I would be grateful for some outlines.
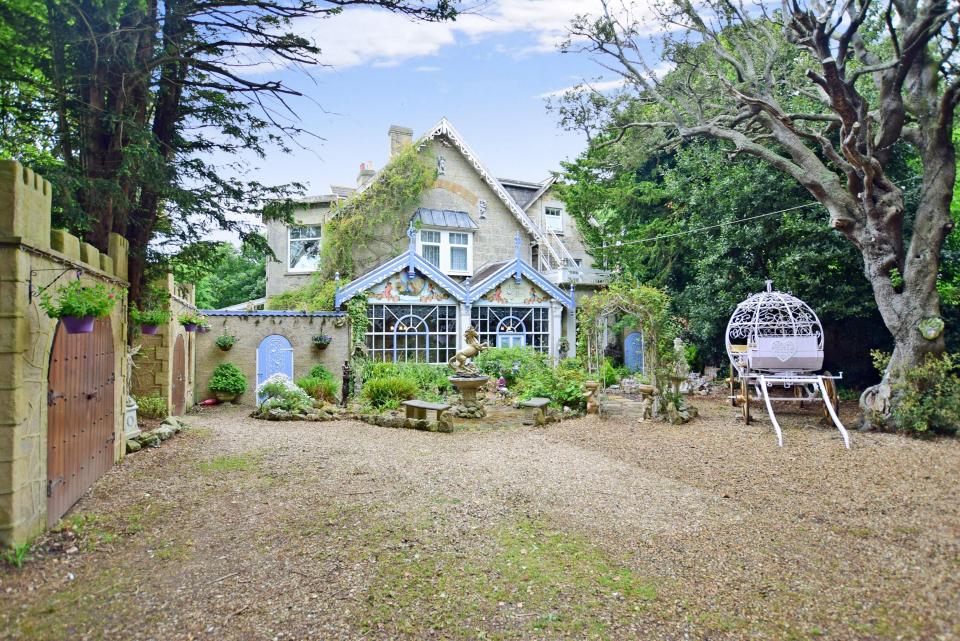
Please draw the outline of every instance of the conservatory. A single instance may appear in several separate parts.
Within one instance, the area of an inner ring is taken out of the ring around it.
[[[566,292],[550,282],[532,266],[522,259],[518,248],[514,259],[491,264],[482,268],[471,278],[456,279],[443,273],[417,253],[413,245],[407,251],[343,286],[338,285],[335,301],[338,308],[357,295],[366,296],[368,323],[365,344],[369,357],[379,361],[404,361],[443,364],[462,346],[463,332],[471,325],[479,332],[481,341],[497,347],[531,347],[556,359],[573,355],[572,350],[561,355],[561,337],[570,346],[575,345],[575,303],[572,288]]]

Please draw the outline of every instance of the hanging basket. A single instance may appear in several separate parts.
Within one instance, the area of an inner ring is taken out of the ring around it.
[[[313,343],[316,348],[320,350],[326,349],[332,341],[332,336],[322,334],[313,336]]]
[[[64,326],[69,334],[74,334],[93,333],[95,318],[93,315],[83,316],[84,317],[66,316],[61,317]]]
[[[159,326],[151,324],[141,324],[140,329],[141,327],[141,333],[147,335],[156,335],[159,330]]]
[[[196,332],[198,325],[195,323],[184,323],[183,325],[186,332]]]

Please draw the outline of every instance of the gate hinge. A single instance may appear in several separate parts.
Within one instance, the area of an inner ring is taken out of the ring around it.
[[[64,394],[56,391],[52,389],[48,389],[47,402],[48,406],[52,406],[58,398],[64,398],[65,396]]]
[[[105,442],[108,443],[115,443],[116,439],[116,433],[114,432],[107,438]]]
[[[64,476],[60,476],[55,479],[48,480],[47,485],[47,489],[46,493],[48,498],[52,497],[54,487],[64,482]]]

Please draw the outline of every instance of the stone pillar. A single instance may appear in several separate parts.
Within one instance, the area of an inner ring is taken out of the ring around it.
[[[550,300],[549,328],[549,354],[555,365],[559,363],[560,358],[559,351],[559,341],[563,333],[562,318],[563,308],[562,304],[555,300]]]
[[[456,347],[457,351],[461,351],[466,345],[464,335],[465,331],[471,325],[471,313],[472,305],[465,303],[459,303],[458,308],[457,339]]]
[[[566,328],[566,333],[569,345],[569,350],[567,358],[576,358],[576,345],[577,341],[576,324],[576,308],[566,310],[567,319]]]

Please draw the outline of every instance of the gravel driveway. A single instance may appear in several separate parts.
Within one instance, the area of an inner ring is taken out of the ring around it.
[[[843,451],[836,432],[821,426],[812,412],[785,417],[785,448],[779,450],[765,421],[746,427],[736,421],[734,410],[717,401],[699,401],[702,417],[689,425],[638,424],[629,416],[581,419],[554,425],[440,434],[382,428],[359,423],[269,423],[249,419],[240,408],[216,408],[187,418],[192,428],[156,449],[136,453],[117,466],[66,516],[59,530],[42,538],[32,560],[21,570],[0,568],[0,639],[119,639],[125,640],[240,639],[956,639],[960,637],[960,514],[957,496],[960,442],[921,442],[890,435],[854,434],[852,451]]]

